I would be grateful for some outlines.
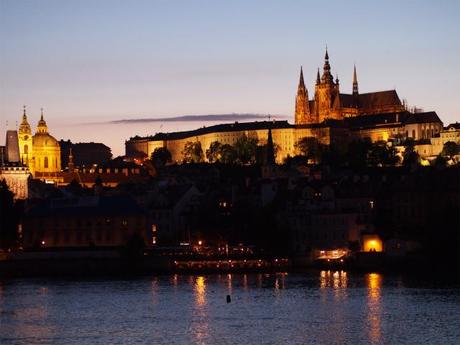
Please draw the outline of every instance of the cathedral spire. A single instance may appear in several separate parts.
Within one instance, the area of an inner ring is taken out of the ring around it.
[[[300,72],[299,84],[299,88],[300,86],[304,86],[305,88],[303,73],[302,65],[301,67]]]
[[[326,46],[325,59],[323,69],[322,82],[325,83],[333,83],[333,77],[330,71],[331,71],[331,67],[329,63],[329,57],[327,48]]]
[[[320,70],[318,66],[317,74],[316,83],[317,85],[320,84],[321,80],[320,79]]]
[[[306,123],[308,116],[310,112],[309,106],[308,91],[305,86],[302,66],[300,72],[299,83],[296,97],[295,108],[295,124],[302,124]]]
[[[357,78],[356,65],[354,65],[353,80],[353,95],[358,95],[358,82]]]

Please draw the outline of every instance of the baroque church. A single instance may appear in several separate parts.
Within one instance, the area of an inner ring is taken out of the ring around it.
[[[27,117],[25,105],[24,108],[22,119],[18,132],[20,160],[24,165],[28,166],[31,172],[34,177],[45,178],[61,171],[61,156],[59,143],[54,137],[49,134],[46,121],[44,120],[43,109],[41,109],[41,116],[37,126],[36,134],[32,135],[32,130]]]
[[[332,74],[327,48],[326,50],[322,76],[318,67],[314,96],[312,100],[309,99],[308,91],[305,85],[302,67],[300,72],[300,76],[295,105],[295,125],[301,125],[319,123],[329,119],[342,120],[348,117],[373,114],[404,111],[404,107],[399,98],[395,90],[391,90],[360,94],[358,88],[358,81],[357,77],[356,66],[354,66],[353,77],[352,94],[341,93],[338,76],[334,79]]]

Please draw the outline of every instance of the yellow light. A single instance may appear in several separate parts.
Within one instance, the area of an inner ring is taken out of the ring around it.
[[[199,247],[200,246],[202,245],[202,241],[200,239],[198,242]]]

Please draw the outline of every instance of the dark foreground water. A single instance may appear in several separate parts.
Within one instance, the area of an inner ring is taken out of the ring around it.
[[[376,274],[356,274],[323,271],[305,274],[244,274],[198,276],[177,275],[127,280],[106,280],[76,281],[50,280],[14,280],[0,282],[0,344],[253,344],[460,344],[460,290],[459,286],[434,283],[422,283],[414,279]],[[232,295],[232,303],[226,304],[226,294]]]

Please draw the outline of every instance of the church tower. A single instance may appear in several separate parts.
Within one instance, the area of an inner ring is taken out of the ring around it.
[[[339,94],[339,88],[338,77],[335,82],[331,73],[331,69],[328,52],[326,47],[325,60],[321,79],[319,76],[319,72],[318,70],[317,80],[315,88],[315,106],[317,118],[320,123],[329,118],[338,118],[340,113]]]
[[[359,97],[358,86],[357,74],[356,70],[356,66],[354,66],[353,77],[353,82],[352,89],[353,103],[354,107],[358,108],[359,106],[358,101]]]
[[[30,124],[28,122],[26,111],[26,107],[24,104],[23,111],[22,121],[20,125],[18,133],[19,139],[19,143],[20,159],[22,163],[28,166],[31,162],[33,154],[32,135]]]
[[[309,123],[310,112],[309,105],[308,95],[308,91],[305,85],[304,80],[302,67],[301,66],[299,82],[296,99],[295,106],[295,123],[296,125]]]

